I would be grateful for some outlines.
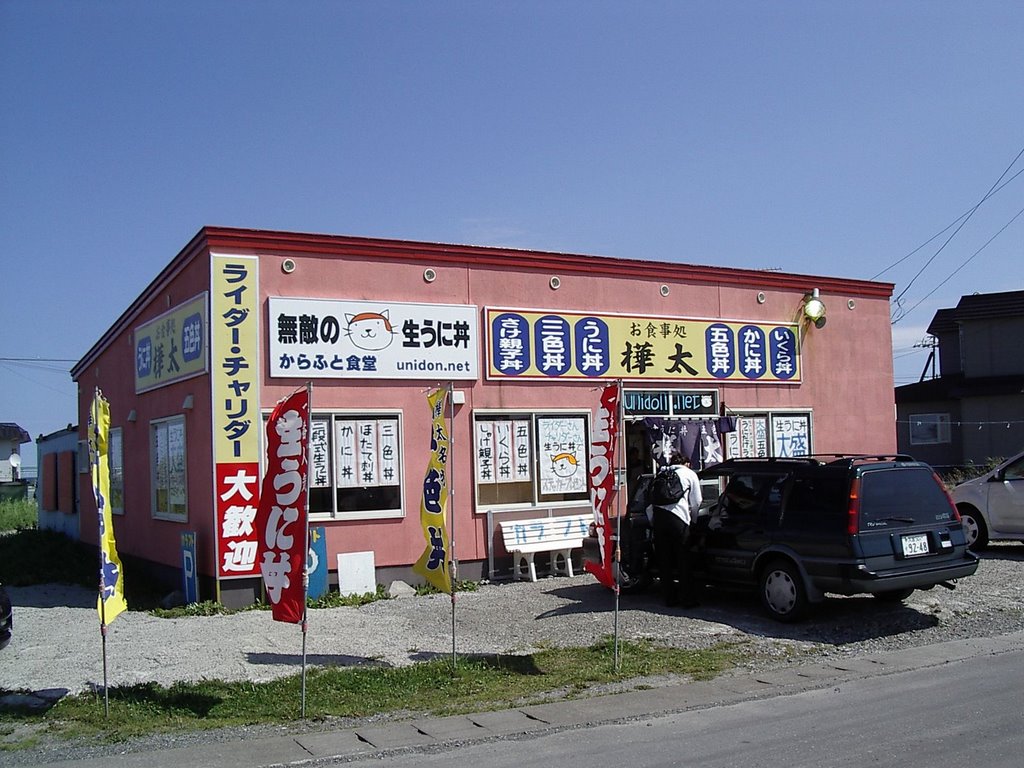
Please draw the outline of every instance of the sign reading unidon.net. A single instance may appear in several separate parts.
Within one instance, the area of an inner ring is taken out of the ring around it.
[[[268,357],[270,376],[282,378],[412,379],[475,380],[478,376],[480,348],[477,308],[473,306],[370,301],[350,301],[272,297],[268,300],[269,322]]]

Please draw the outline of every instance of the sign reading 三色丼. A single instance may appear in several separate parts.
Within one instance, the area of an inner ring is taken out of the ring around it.
[[[547,379],[619,378],[632,380],[767,383],[796,383],[800,381],[797,324],[641,316],[596,315],[554,311],[525,311],[513,309],[486,308],[488,378]]]

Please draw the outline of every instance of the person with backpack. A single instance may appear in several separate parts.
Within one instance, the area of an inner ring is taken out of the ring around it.
[[[690,459],[675,451],[670,458],[669,465],[658,472],[652,484],[654,544],[664,599],[667,606],[695,607],[699,604],[691,574],[691,566],[688,539],[691,522],[696,516],[702,501],[699,478],[690,467]]]

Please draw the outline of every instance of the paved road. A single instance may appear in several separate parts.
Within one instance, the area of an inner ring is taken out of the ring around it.
[[[795,768],[900,764],[901,768],[959,768],[965,764],[1017,767],[1024,749],[1018,692],[1024,685],[1024,632],[988,638],[956,641],[829,662],[813,662],[773,672],[729,674],[710,681],[456,717],[419,719],[324,732],[311,732],[233,743],[219,743],[56,764],[68,768],[167,768],[174,766],[235,768],[310,763],[326,765],[373,759],[374,765],[392,767],[501,768],[526,765],[578,765],[593,768],[656,768],[663,766],[791,766]]]

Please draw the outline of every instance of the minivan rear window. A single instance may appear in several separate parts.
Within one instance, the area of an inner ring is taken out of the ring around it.
[[[951,522],[954,518],[954,511],[946,494],[930,469],[925,467],[913,468],[904,467],[896,469],[881,469],[864,472],[861,477],[860,492],[860,530],[869,530],[915,524],[930,524]]]

